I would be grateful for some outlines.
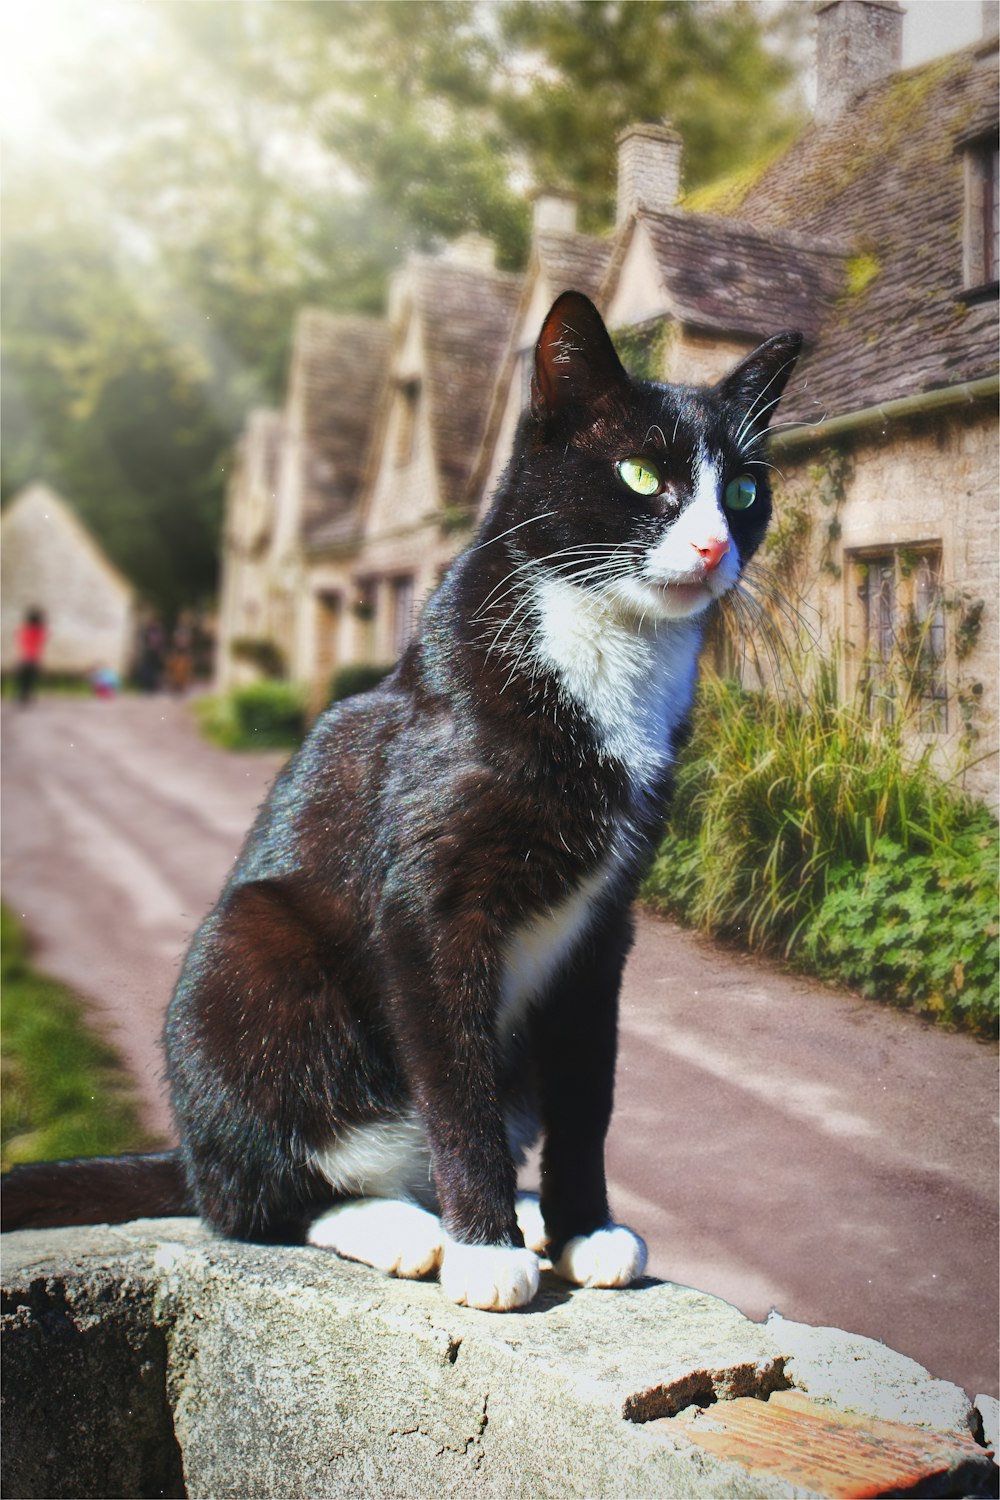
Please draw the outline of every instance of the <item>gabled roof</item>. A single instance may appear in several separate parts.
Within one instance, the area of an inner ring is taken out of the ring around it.
[[[107,555],[73,508],[58,492],[42,481],[33,481],[18,492],[4,509],[0,523],[6,543],[17,533],[42,557],[50,551],[51,531],[56,527],[94,570],[124,599],[131,601],[135,594],[134,586]],[[13,549],[7,560],[14,562]]]
[[[283,414],[270,408],[253,408],[247,415],[242,432],[236,444],[235,457],[226,492],[226,531],[231,540],[239,539],[244,544],[256,544],[270,534],[275,512],[284,429]],[[268,503],[258,503],[262,494]]]
[[[492,374],[481,443],[469,466],[468,483],[469,498],[481,502],[479,491],[484,483],[499,435],[511,382],[515,375],[525,320],[540,282],[547,282],[554,296],[571,289],[584,292],[596,302],[613,252],[613,241],[567,230],[538,229],[533,237],[527,273],[519,278],[508,338],[498,357]],[[538,328],[530,329],[532,346],[537,337]]]
[[[450,261],[449,259],[415,258],[410,268],[414,312],[420,321],[425,360],[424,389],[434,445],[441,494],[446,504],[459,504],[464,500],[467,483],[483,438],[488,408],[497,367],[509,340],[520,287],[520,277]]]
[[[723,333],[761,338],[786,329],[798,329],[811,339],[817,334],[824,310],[841,285],[844,271],[843,256],[837,245],[781,231],[763,231],[733,220],[675,210],[656,212],[643,210],[630,221],[615,250],[602,294],[605,304],[637,231],[647,232],[665,291],[677,320],[693,327]]]
[[[549,230],[540,230],[536,234],[532,248],[532,258],[551,286],[558,291],[573,289],[583,292],[596,301],[612,252],[612,242],[576,232]]]
[[[830,239],[847,247],[845,290],[827,309],[815,349],[799,370],[782,404],[782,416],[812,420],[996,374],[996,302],[969,305],[962,297],[964,182],[962,143],[997,126],[996,42],[973,47],[872,84],[834,121],[812,127],[755,181],[728,195],[725,212],[768,232],[789,230]]]
[[[357,499],[380,389],[385,376],[390,339],[389,328],[383,321],[367,317],[339,315],[310,307],[298,316],[293,347],[289,402],[296,406],[303,446],[301,529],[305,540],[313,546],[347,523]]]

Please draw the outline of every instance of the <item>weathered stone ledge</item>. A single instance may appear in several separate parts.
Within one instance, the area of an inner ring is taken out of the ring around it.
[[[774,1318],[758,1326],[718,1299],[676,1285],[649,1283],[623,1292],[579,1290],[546,1275],[537,1303],[517,1314],[493,1315],[453,1306],[435,1284],[394,1281],[316,1250],[237,1245],[216,1240],[194,1219],[169,1219],[121,1226],[20,1233],[3,1237],[3,1494],[8,1497],[99,1496],[285,1497],[590,1496],[760,1497],[849,1493],[828,1488],[808,1446],[831,1448],[824,1412],[910,1456],[924,1494],[996,1494],[990,1455],[973,1440],[983,1425],[964,1393],[875,1342]],[[691,1407],[733,1401],[758,1417],[769,1394],[789,1390],[773,1410],[792,1431],[798,1463],[793,1475],[778,1459],[732,1450],[710,1419],[693,1423]]]

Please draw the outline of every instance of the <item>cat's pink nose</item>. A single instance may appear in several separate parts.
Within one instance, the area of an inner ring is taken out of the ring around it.
[[[712,538],[703,544],[691,543],[704,561],[707,571],[712,571],[727,553],[730,547],[730,542],[728,538]]]

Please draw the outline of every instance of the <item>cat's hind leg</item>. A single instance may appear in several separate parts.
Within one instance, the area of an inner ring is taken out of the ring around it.
[[[417,1278],[433,1272],[440,1265],[445,1237],[440,1218],[415,1203],[395,1199],[363,1198],[340,1203],[324,1213],[312,1223],[305,1237],[309,1244],[334,1251],[344,1258],[362,1262],[382,1271],[402,1278]]]
[[[583,1286],[600,1287],[628,1286],[644,1272],[647,1256],[646,1244],[635,1232],[625,1226],[609,1222],[606,1226],[588,1234],[575,1236],[564,1247],[553,1263],[553,1269],[564,1279]],[[541,1256],[547,1254],[548,1236],[537,1193],[526,1193],[518,1196],[516,1206],[517,1220],[527,1247]]]

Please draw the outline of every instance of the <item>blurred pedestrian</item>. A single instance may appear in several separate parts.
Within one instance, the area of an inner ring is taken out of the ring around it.
[[[141,631],[139,655],[136,671],[136,679],[141,690],[148,693],[154,693],[159,690],[163,671],[165,639],[163,628],[158,618],[154,615],[148,619]]]
[[[172,633],[166,665],[166,676],[167,684],[171,691],[180,694],[186,691],[192,679],[193,663],[194,634],[189,617],[185,611],[179,616]]]
[[[17,698],[20,704],[27,705],[33,700],[41,671],[41,664],[47,637],[47,627],[44,613],[40,608],[34,607],[27,610],[17,632],[16,644],[17,650]]]

